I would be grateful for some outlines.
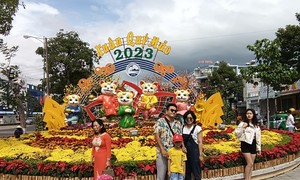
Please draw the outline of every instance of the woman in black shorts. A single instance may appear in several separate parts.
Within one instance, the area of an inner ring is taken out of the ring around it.
[[[245,180],[250,180],[251,178],[253,166],[256,155],[261,155],[261,131],[259,126],[258,125],[257,116],[256,118],[255,111],[252,109],[247,109],[246,112],[245,120],[239,124],[235,131],[235,135],[238,137],[241,142],[241,151],[247,163],[245,170],[244,176]]]

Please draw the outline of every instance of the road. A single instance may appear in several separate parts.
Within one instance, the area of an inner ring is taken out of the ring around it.
[[[1,125],[0,128],[0,137],[5,137],[14,136],[14,132],[16,127],[18,126],[16,125],[4,125],[6,126]],[[26,129],[25,133],[27,133],[34,132],[35,130],[35,125],[25,125],[27,126]]]

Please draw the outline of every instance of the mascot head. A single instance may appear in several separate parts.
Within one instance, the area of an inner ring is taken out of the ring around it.
[[[100,83],[101,89],[101,93],[107,95],[112,95],[116,94],[117,82],[109,82],[101,81]]]
[[[75,107],[79,105],[80,103],[80,96],[75,94],[72,94],[67,96],[68,105]]]
[[[179,102],[186,102],[188,101],[191,90],[189,89],[185,90],[174,90],[174,92],[176,95],[176,101]]]
[[[143,94],[150,95],[151,95],[157,92],[158,83],[156,82],[151,83],[147,83],[143,81],[142,82],[141,80],[140,85],[142,89]]]
[[[132,91],[125,92],[124,90],[124,92],[119,90],[117,93],[117,95],[118,101],[120,105],[132,105],[133,99],[134,101],[134,92]]]

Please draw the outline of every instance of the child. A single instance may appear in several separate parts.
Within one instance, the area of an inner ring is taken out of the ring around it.
[[[182,180],[184,179],[185,171],[185,162],[187,159],[186,154],[183,152],[181,147],[183,139],[182,135],[178,134],[175,134],[173,137],[173,141],[174,147],[168,150],[169,159],[168,160],[168,175],[170,178],[170,180]]]

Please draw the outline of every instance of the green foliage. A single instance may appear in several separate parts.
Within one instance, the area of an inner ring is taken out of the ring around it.
[[[257,60],[257,64],[241,70],[242,76],[248,83],[253,83],[253,78],[258,78],[264,83],[271,86],[275,90],[280,91],[286,89],[286,85],[292,84],[296,81],[295,76],[296,78],[298,73],[295,69],[291,69],[288,65],[280,62],[281,57],[280,46],[280,42],[277,38],[273,41],[266,39],[257,40],[254,45],[248,45],[247,48],[255,54]]]
[[[0,3],[0,34],[4,35],[8,35],[13,26],[12,27],[12,22],[17,11],[18,11],[19,1],[20,0],[1,0]],[[23,6],[24,8],[24,5]]]
[[[277,38],[272,41],[267,39],[257,40],[254,45],[248,45],[247,48],[255,54],[257,62],[256,66],[251,66],[247,69],[242,72],[243,76],[247,82],[253,83],[252,79],[253,77],[260,78],[262,82],[273,87],[274,90],[280,91],[285,89],[287,84],[289,85],[300,79],[300,39],[300,25],[288,25],[284,28],[279,28],[276,34]],[[300,14],[296,13],[296,19],[300,22]]]
[[[226,110],[227,114],[226,113],[227,118],[225,120],[226,124],[231,124],[232,120],[233,121],[235,122],[237,117],[237,112],[234,110],[229,110],[229,108],[227,112]]]
[[[37,114],[34,118],[35,125],[36,127],[36,131],[41,131],[45,130],[45,126],[46,124],[43,120],[43,116],[41,114]]]
[[[298,25],[288,25],[284,28],[279,28],[277,32],[276,33],[277,39],[280,43],[280,54],[281,52],[280,62],[287,65],[290,68],[296,69],[297,72],[300,72],[300,26]],[[300,73],[299,73],[297,74],[296,74],[292,77],[295,81],[299,79],[300,79]],[[300,14],[296,12],[296,17],[299,22],[300,22]]]
[[[233,95],[242,94],[243,84],[241,77],[236,75],[236,73],[226,62],[222,61],[221,61],[219,65],[219,68],[213,71],[211,75],[211,76],[208,77],[208,81],[209,87],[207,92],[208,97],[213,94],[219,91],[221,94],[223,98],[227,99]]]
[[[27,105],[29,112],[40,112],[42,111],[42,107],[37,99],[33,97],[30,93],[27,93],[26,95],[26,99]]]
[[[208,98],[209,97],[213,94],[217,92],[220,92],[223,99],[224,104],[223,109],[225,114],[222,118],[226,124],[228,124],[236,117],[232,117],[230,113],[231,109],[231,104],[236,97],[243,94],[243,85],[242,78],[238,75],[236,73],[233,68],[230,67],[226,62],[222,61],[219,64],[219,65],[218,69],[214,70],[210,76],[208,76],[208,88],[206,88],[206,93]]]
[[[96,55],[96,51],[90,48],[88,43],[82,41],[77,33],[73,31],[69,32],[58,32],[55,38],[48,39],[47,43],[48,59],[49,74],[50,78],[49,80],[50,84],[50,93],[54,94],[54,99],[61,103],[63,98],[65,85],[71,85],[77,86],[78,81],[82,78],[86,78],[91,75],[94,67],[94,63],[99,63],[98,59]],[[37,54],[43,56],[44,49],[40,46],[36,51]]]

